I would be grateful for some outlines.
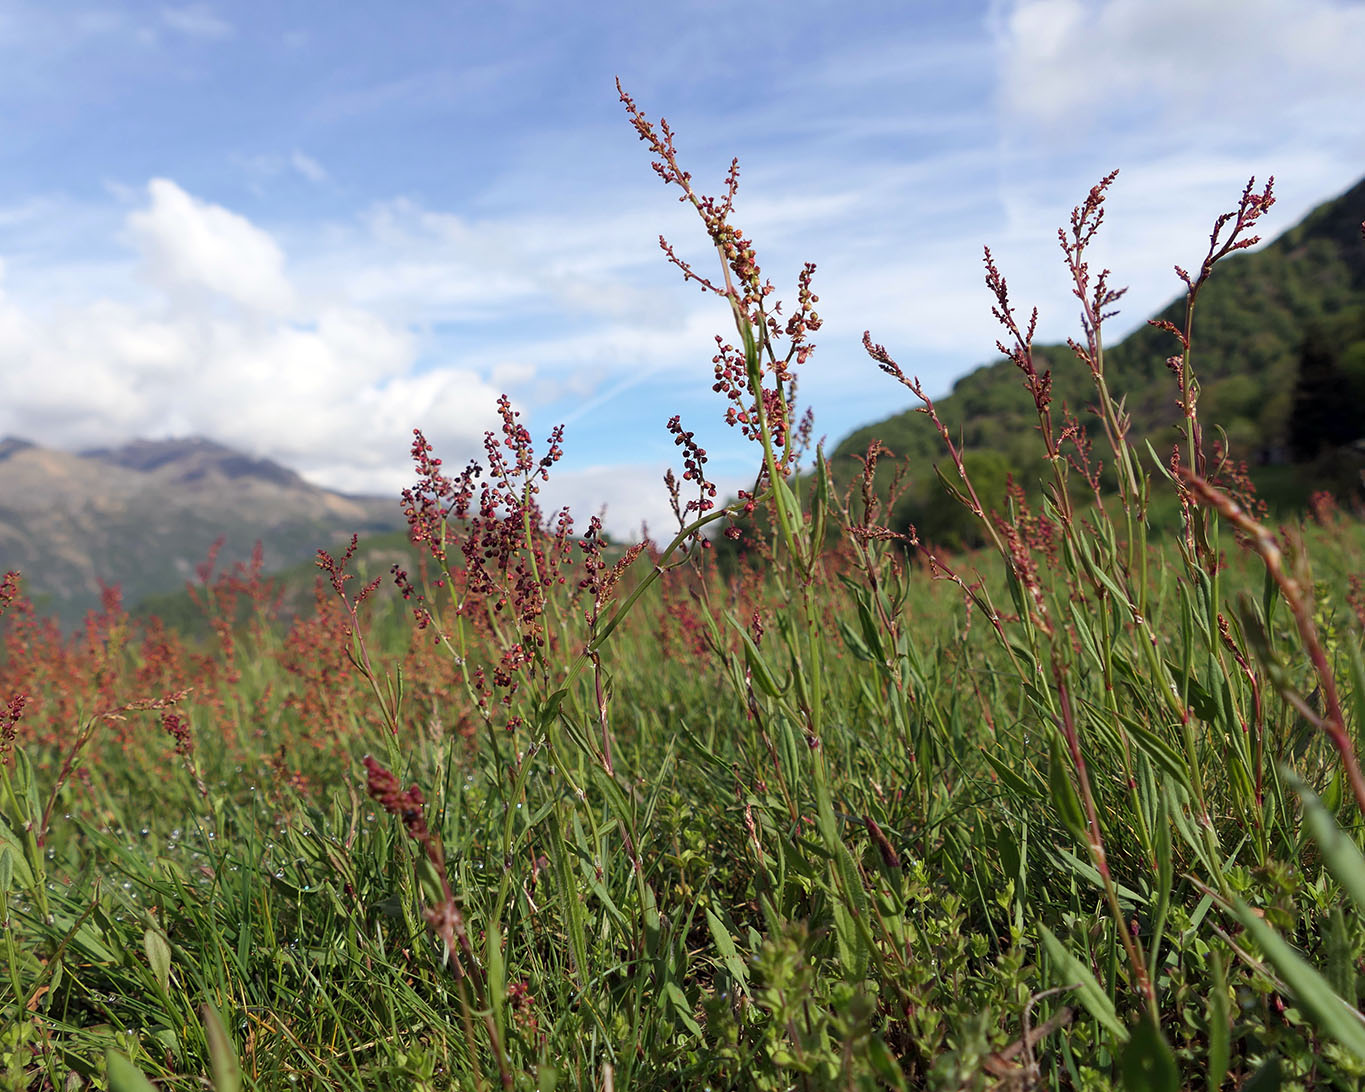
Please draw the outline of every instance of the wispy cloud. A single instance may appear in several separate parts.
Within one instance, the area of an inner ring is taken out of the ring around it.
[[[168,6],[161,9],[161,23],[171,30],[190,37],[213,40],[233,37],[235,32],[233,25],[215,13],[209,5],[201,3],[179,6]]]
[[[319,183],[327,181],[329,176],[325,168],[315,159],[296,149],[290,154],[290,164],[296,171],[310,182]]]

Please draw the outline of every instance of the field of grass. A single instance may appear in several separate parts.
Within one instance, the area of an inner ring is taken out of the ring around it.
[[[15,1089],[844,1089],[1359,1088],[1365,1076],[1365,1026],[1359,1010],[1365,937],[1364,789],[1357,758],[1365,722],[1365,525],[1323,496],[1309,525],[1266,529],[1241,469],[1218,458],[1199,427],[1195,327],[1173,328],[1171,393],[1185,408],[1175,456],[1128,444],[1121,399],[1104,381],[1101,320],[1115,297],[1082,254],[1102,216],[1104,183],[1089,194],[1063,238],[1085,320],[1074,366],[1088,370],[1108,436],[1084,437],[1060,413],[994,265],[989,280],[1050,470],[1041,505],[982,511],[964,461],[944,429],[944,485],[984,527],[991,549],[950,557],[887,525],[896,467],[873,448],[846,492],[806,441],[793,386],[820,323],[809,266],[779,319],[748,240],[731,223],[736,172],[715,201],[694,193],[666,127],[656,128],[622,95],[659,175],[695,205],[720,258],[717,275],[676,263],[729,305],[737,336],[716,356],[714,385],[756,453],[753,489],[721,504],[694,436],[676,418],[678,531],[670,541],[623,547],[536,505],[536,484],[558,461],[559,434],[537,448],[508,403],[478,473],[447,471],[419,434],[413,446],[417,483],[404,497],[421,565],[367,582],[351,575],[352,557],[321,555],[316,605],[283,612],[270,582],[248,564],[206,574],[196,592],[204,623],[197,638],[125,612],[115,596],[71,639],[26,607],[20,578],[6,579],[0,702],[0,1085]],[[1272,202],[1249,187],[1189,279],[1190,301]],[[869,337],[871,359],[918,396],[919,384]],[[740,550],[711,549],[713,531],[740,539]]]

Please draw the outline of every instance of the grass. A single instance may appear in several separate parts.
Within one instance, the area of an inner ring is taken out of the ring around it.
[[[753,488],[720,504],[695,435],[672,419],[684,473],[668,479],[679,521],[672,541],[619,547],[535,503],[561,452],[558,430],[538,449],[506,400],[479,473],[449,474],[419,433],[413,445],[417,484],[403,495],[421,566],[394,572],[391,596],[350,575],[357,554],[322,554],[316,603],[286,611],[258,568],[230,568],[198,590],[207,638],[194,642],[109,600],[72,641],[36,615],[8,580],[0,771],[0,1080],[13,1089],[289,1089],[1359,1088],[1365,1069],[1359,974],[1365,946],[1359,736],[1365,721],[1363,525],[1321,500],[1313,523],[1267,531],[1242,473],[1205,442],[1199,420],[1194,302],[1221,256],[1243,247],[1273,197],[1248,187],[1188,283],[1191,321],[1173,330],[1172,388],[1186,422],[1171,460],[1129,445],[1121,395],[1106,387],[1101,329],[1116,295],[1084,263],[1111,175],[1076,209],[1063,249],[1084,313],[1076,365],[1090,372],[1106,434],[1089,441],[1056,409],[998,269],[988,279],[1050,470],[1038,511],[1015,489],[1003,511],[986,511],[946,429],[943,479],[993,545],[951,557],[887,522],[894,469],[872,446],[851,489],[839,492],[795,405],[795,380],[820,325],[810,266],[780,320],[748,239],[732,224],[737,167],[716,200],[694,192],[666,125],[654,126],[621,94],[661,178],[695,206],[720,259],[718,277],[666,256],[729,306],[737,337],[718,351],[713,383],[756,454]],[[889,350],[866,338],[872,360],[937,414]],[[707,535],[720,529],[743,545],[721,565]]]

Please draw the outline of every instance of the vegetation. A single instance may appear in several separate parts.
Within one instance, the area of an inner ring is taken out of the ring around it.
[[[792,400],[820,321],[810,265],[781,317],[750,242],[732,222],[738,165],[715,199],[694,191],[666,124],[652,125],[623,91],[622,100],[662,179],[694,205],[720,258],[718,277],[667,256],[731,308],[737,336],[716,355],[714,385],[756,454],[753,488],[720,506],[694,433],[672,419],[684,473],[668,479],[679,521],[672,540],[610,550],[595,519],[582,532],[535,501],[561,453],[558,429],[539,450],[506,399],[481,464],[450,474],[419,432],[412,447],[418,481],[403,497],[418,564],[394,563],[392,596],[353,574],[359,551],[320,555],[314,607],[282,614],[277,589],[251,564],[203,574],[196,595],[208,636],[192,644],[153,619],[131,619],[112,592],[75,641],[38,616],[7,577],[0,816],[0,1080],[17,1089],[857,1088],[1016,1089],[1359,1088],[1365,1073],[1360,974],[1365,946],[1360,735],[1365,725],[1365,593],[1358,570],[1365,528],[1323,492],[1312,523],[1269,531],[1240,464],[1214,453],[1198,413],[1197,340],[1183,316],[1175,376],[1154,372],[1183,408],[1173,457],[1139,444],[1100,337],[1114,291],[1085,265],[1110,178],[1089,193],[1062,238],[1084,315],[1074,361],[1100,414],[1094,438],[1053,406],[1065,372],[1047,372],[993,262],[987,276],[1042,453],[1036,504],[988,456],[960,451],[939,411],[884,346],[865,340],[874,362],[913,393],[944,447],[945,493],[989,544],[973,555],[922,547],[893,518],[898,466],[869,442],[850,487],[841,490]],[[1191,308],[1274,201],[1249,185],[1188,284]],[[746,547],[724,571],[706,534],[719,528]]]
[[[1231,254],[1199,294],[1199,399],[1203,418],[1223,431],[1217,438],[1230,456],[1250,463],[1250,474],[1277,512],[1304,512],[1312,493],[1328,485],[1343,496],[1359,496],[1365,454],[1349,446],[1365,438],[1365,246],[1361,245],[1361,213],[1365,206],[1365,179],[1257,252]],[[1033,483],[1046,473],[1031,407],[1017,397],[1016,367],[1006,358],[963,377],[938,405],[940,418],[968,449],[986,450],[1022,483]],[[944,457],[939,436],[912,409],[853,432],[829,457],[838,481],[857,477],[857,458],[874,437],[909,463],[908,485],[893,520],[900,529],[913,522],[927,541],[953,546],[985,543],[978,529],[965,530],[957,513],[944,509],[932,466]],[[1165,456],[1180,415],[1167,360],[1181,348],[1171,329],[1184,330],[1187,299],[1173,301],[1148,324],[1104,351],[1106,377],[1132,419],[1130,438],[1140,451],[1148,440]],[[1097,436],[1103,429],[1087,369],[1076,367],[1068,345],[1034,346],[1033,356],[1040,371],[1051,371],[1054,405],[1068,409]],[[1003,486],[986,490],[993,505],[1004,503]]]

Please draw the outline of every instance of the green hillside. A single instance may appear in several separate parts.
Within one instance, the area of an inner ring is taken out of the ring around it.
[[[1365,249],[1360,230],[1365,211],[1364,179],[1260,250],[1234,255],[1221,264],[1198,298],[1191,358],[1202,389],[1200,408],[1208,445],[1221,425],[1234,455],[1247,461],[1262,492],[1281,507],[1301,504],[1311,489],[1327,485],[1341,494],[1359,486],[1359,443],[1365,436]],[[1037,420],[1016,367],[1001,359],[960,378],[951,394],[936,403],[940,416],[969,452],[968,467],[998,500],[1008,473],[1027,484],[1039,478]],[[839,444],[830,462],[843,481],[857,473],[855,457],[875,438],[909,462],[910,489],[895,513],[900,522],[915,522],[925,536],[950,545],[970,526],[943,494],[931,467],[945,456],[927,417],[911,409],[858,430]],[[1179,349],[1170,333],[1145,325],[1105,351],[1105,369],[1112,391],[1125,397],[1137,439],[1150,439],[1157,452],[1169,452],[1179,411],[1175,381],[1164,361]],[[1089,373],[1065,344],[1035,347],[1037,366],[1052,369],[1054,411],[1070,406],[1088,427],[1096,423],[1085,411],[1094,397]],[[1185,301],[1182,295],[1155,316],[1184,326]]]

